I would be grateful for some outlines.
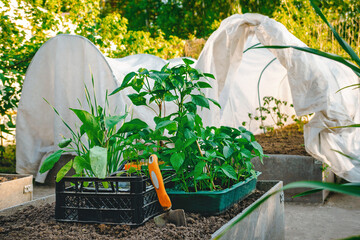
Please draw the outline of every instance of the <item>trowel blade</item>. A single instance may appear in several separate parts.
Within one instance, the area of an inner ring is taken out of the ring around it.
[[[176,225],[177,226],[187,226],[186,218],[185,217],[185,213],[183,209],[179,209],[173,210],[170,209],[170,210],[166,212],[155,217],[154,218],[155,223],[158,227],[162,227],[163,226],[167,223],[172,223]]]

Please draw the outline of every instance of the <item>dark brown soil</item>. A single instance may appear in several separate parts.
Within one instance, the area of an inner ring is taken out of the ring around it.
[[[89,224],[71,223],[65,223],[57,222],[54,218],[54,210],[55,204],[48,204],[38,208],[31,206],[10,216],[0,216],[0,239],[16,240],[29,239],[100,239],[104,240],[111,239],[132,239],[137,240],[144,239],[148,240],[153,239],[210,239],[212,234],[223,225],[260,197],[265,192],[256,191],[244,200],[236,204],[222,215],[205,217],[199,214],[186,213],[186,218],[188,223],[188,227],[177,227],[171,223],[162,228],[158,228],[152,219],[142,226],[134,228],[124,225]]]
[[[265,134],[257,135],[255,137],[256,139],[263,148],[265,154],[279,154],[298,155],[309,156],[309,154],[305,151],[304,142],[303,132],[300,130],[296,124],[292,124],[284,127],[285,128],[274,130],[273,132],[269,132]]]
[[[3,182],[10,181],[11,180],[15,180],[19,178],[17,177],[10,177],[0,176],[0,183]]]

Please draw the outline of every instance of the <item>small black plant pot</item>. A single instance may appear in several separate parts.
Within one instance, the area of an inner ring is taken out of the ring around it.
[[[56,183],[56,196],[55,219],[62,222],[72,222],[95,223],[115,224],[140,225],[154,216],[164,212],[159,203],[156,192],[149,179],[145,176],[121,176],[119,177],[108,177],[104,179],[85,177],[64,177],[60,182]]]

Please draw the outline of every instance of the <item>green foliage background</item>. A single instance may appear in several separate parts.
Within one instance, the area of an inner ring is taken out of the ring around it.
[[[108,57],[117,58],[139,53],[146,53],[155,55],[165,59],[183,56],[198,57],[206,39],[219,27],[221,20],[235,13],[257,12],[268,16],[284,24],[287,29],[310,47],[344,56],[344,52],[332,36],[329,30],[312,9],[309,2],[305,0],[241,0],[237,1],[221,0],[214,1],[198,0],[82,0],[75,1],[69,0],[0,0],[0,76],[1,82],[0,115],[12,114],[17,107],[26,70],[32,58],[41,45],[52,36],[62,33],[70,33],[82,35],[91,41]],[[360,49],[360,37],[359,33],[360,19],[360,0],[319,0],[318,3],[325,15],[343,37],[359,55]],[[1,132],[8,132],[13,126],[9,121],[0,123]],[[11,2],[19,3],[16,8],[11,8]],[[16,21],[25,20],[25,26]]]

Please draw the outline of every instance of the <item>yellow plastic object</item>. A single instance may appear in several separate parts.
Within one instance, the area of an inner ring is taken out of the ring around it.
[[[170,209],[172,205],[169,197],[165,189],[165,188],[162,175],[158,164],[158,157],[154,154],[150,156],[148,165],[149,173],[150,177],[157,194],[159,201],[161,205],[164,209],[165,211]]]

